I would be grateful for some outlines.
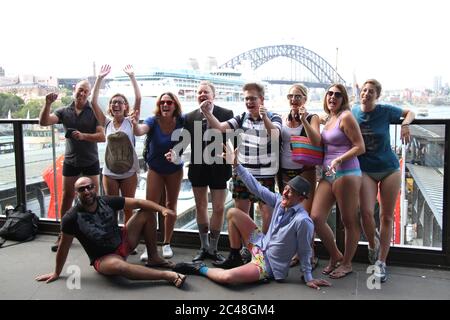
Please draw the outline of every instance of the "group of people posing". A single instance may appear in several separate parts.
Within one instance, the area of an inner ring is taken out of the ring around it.
[[[86,251],[95,270],[104,275],[121,275],[130,279],[164,279],[181,288],[188,274],[202,275],[220,283],[244,283],[274,279],[278,281],[286,278],[290,267],[299,264],[306,285],[313,288],[331,285],[326,279],[313,279],[312,272],[316,264],[313,247],[315,232],[331,256],[322,273],[336,280],[352,273],[352,262],[362,230],[368,242],[369,262],[375,265],[375,275],[382,282],[387,281],[386,261],[391,241],[394,208],[401,181],[399,162],[391,147],[389,129],[391,123],[401,123],[401,138],[404,143],[410,142],[409,124],[415,119],[412,111],[376,102],[381,94],[381,84],[372,78],[362,85],[358,103],[351,108],[346,88],[341,84],[332,84],[326,92],[323,102],[323,116],[307,112],[308,89],[300,84],[293,85],[286,96],[291,110],[282,116],[264,107],[264,87],[257,83],[246,83],[243,88],[246,112],[236,115],[230,110],[214,105],[215,89],[211,82],[200,82],[197,92],[198,108],[185,115],[176,93],[164,92],[156,100],[155,114],[140,124],[141,96],[132,66],[126,66],[124,72],[130,77],[135,93],[134,106],[130,106],[126,96],[118,93],[110,98],[106,116],[98,104],[99,88],[111,69],[109,65],[103,65],[94,85],[92,99],[87,101],[92,89],[86,80],[76,85],[73,104],[50,112],[50,106],[57,98],[57,94],[49,94],[40,115],[40,125],[62,123],[67,133],[66,148],[63,170],[63,194],[61,208],[61,234],[52,250],[57,251],[55,272],[35,278],[39,280],[53,281],[59,277],[74,236],[78,239]],[[177,214],[177,202],[183,175],[182,151],[190,143],[191,153],[188,174],[194,195],[201,248],[191,263],[174,263],[169,260],[174,255],[170,245]],[[318,167],[293,160],[292,136],[306,137],[313,148],[323,149],[324,156]],[[146,200],[134,199],[140,164],[135,149],[135,136],[146,135],[144,160],[148,166]],[[227,182],[232,177],[234,207],[226,212],[231,253],[226,258],[218,252],[217,247],[223,223]],[[343,253],[338,249],[327,219],[335,202],[338,206],[345,231],[345,249]],[[141,258],[147,266],[128,264],[125,258],[134,251],[142,234],[147,247]],[[96,143],[106,141],[105,162],[102,173],[105,196],[98,196],[100,166]],[[161,212],[164,218],[164,241],[160,258],[156,243],[156,212]],[[257,202],[262,218],[260,227],[248,216],[252,202]],[[374,210],[379,192],[380,224],[378,231],[375,224]],[[120,231],[117,221],[117,210],[125,210],[125,226]],[[208,215],[208,187],[213,213]],[[215,268],[209,267],[203,262],[210,258]],[[174,271],[161,271],[153,268],[168,268]]]

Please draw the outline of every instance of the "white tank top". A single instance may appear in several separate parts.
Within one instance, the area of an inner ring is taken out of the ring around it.
[[[125,173],[121,174],[116,174],[112,172],[108,169],[106,165],[104,165],[102,170],[102,174],[115,179],[125,179],[139,172],[139,163],[135,148],[134,147],[135,143],[135,139],[132,126],[130,119],[125,118],[121,125],[118,129],[115,128],[113,123],[111,119],[106,119],[105,126],[105,133],[106,137],[113,133],[120,131],[126,133],[134,149],[134,160],[133,165],[129,171]]]

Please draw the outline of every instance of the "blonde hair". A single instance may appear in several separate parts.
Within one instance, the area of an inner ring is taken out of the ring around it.
[[[369,79],[364,82],[363,87],[367,84],[371,84],[375,86],[376,91],[377,95],[377,97],[378,99],[381,95],[382,87],[380,82],[375,79]]]
[[[112,116],[113,116],[112,110],[111,109],[111,105],[112,101],[115,97],[119,97],[123,98],[125,103],[124,103],[126,107],[125,108],[124,113],[124,117],[127,117],[129,112],[129,104],[127,99],[123,94],[117,93],[110,98],[108,106],[108,114]]]
[[[290,87],[289,92],[293,89],[297,89],[297,90],[301,91],[302,94],[307,98],[308,98],[308,88],[306,87],[302,84],[294,84]]]

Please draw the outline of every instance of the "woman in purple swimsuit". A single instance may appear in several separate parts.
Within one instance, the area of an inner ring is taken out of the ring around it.
[[[311,217],[314,222],[316,231],[330,255],[329,263],[322,272],[336,279],[341,278],[353,271],[351,262],[357,247],[360,234],[358,215],[359,195],[361,184],[361,173],[357,156],[365,152],[364,143],[359,126],[350,111],[348,95],[344,86],[340,84],[334,84],[328,90],[325,96],[323,106],[327,115],[322,133],[320,137],[325,149],[325,153],[323,165],[323,174],[316,191],[312,208]],[[334,202],[338,204],[345,230],[345,251],[344,256],[338,249],[334,239],[333,232],[327,223],[327,219]]]

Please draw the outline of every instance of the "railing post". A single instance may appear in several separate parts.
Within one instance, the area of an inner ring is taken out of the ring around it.
[[[23,127],[20,121],[13,122],[14,139],[15,161],[16,183],[17,206],[18,205],[22,204],[25,211],[26,209],[26,183],[25,174],[24,155],[23,132]]]
[[[448,266],[450,263],[450,214],[449,210],[450,198],[450,194],[449,190],[450,186],[450,158],[449,160],[450,152],[450,122],[446,121],[445,126],[444,163],[444,174],[443,203],[443,236],[442,247],[445,258]]]

